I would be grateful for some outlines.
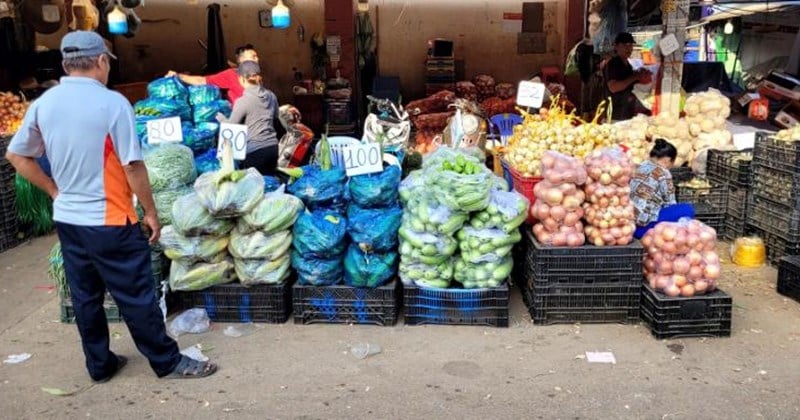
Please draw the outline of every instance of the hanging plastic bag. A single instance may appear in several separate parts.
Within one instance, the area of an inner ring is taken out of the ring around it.
[[[401,224],[403,212],[401,208],[397,206],[383,209],[364,209],[352,203],[348,208],[347,214],[348,226],[348,233],[354,243],[364,252],[386,252],[396,249],[398,245],[397,233]]]
[[[322,258],[331,258],[342,255],[346,249],[345,236],[347,229],[347,220],[338,213],[318,210],[313,212],[304,212],[297,220],[294,226],[293,244],[295,249],[305,256],[314,256]]]
[[[259,231],[247,234],[241,234],[235,229],[230,236],[230,242],[228,248],[230,252],[235,258],[248,259],[260,259],[273,260],[287,254],[292,244],[292,234],[290,230],[269,234]]]
[[[189,98],[189,103],[193,106],[201,105],[208,103],[212,103],[220,99],[220,91],[218,87],[211,85],[200,85],[198,86],[191,86],[188,88]]]
[[[159,243],[164,249],[164,253],[169,259],[174,260],[181,259],[188,263],[203,261],[209,262],[215,260],[217,256],[227,248],[229,241],[228,236],[209,236],[187,237],[180,235],[174,230],[173,226],[169,225],[162,228]]]
[[[398,187],[400,182],[401,170],[398,166],[390,165],[380,173],[355,176],[350,178],[349,185],[350,194],[352,201],[363,208],[374,208],[387,207],[396,203],[398,196]]]
[[[254,168],[225,173],[221,171],[205,173],[198,177],[194,185],[195,190],[200,200],[212,216],[220,218],[226,218],[237,217],[247,213],[254,208],[264,195],[264,185],[262,175]]]
[[[396,275],[397,267],[397,252],[379,253],[363,253],[356,244],[351,244],[347,250],[344,262],[344,281],[346,285],[357,287],[366,287],[373,288],[378,287],[386,283]]]
[[[227,219],[219,219],[212,217],[202,205],[196,193],[190,190],[190,193],[179,197],[173,204],[171,209],[172,221],[172,226],[175,231],[181,235],[189,237],[207,235],[220,237],[229,233],[234,226],[233,220]]]
[[[188,264],[183,261],[173,260],[171,265],[169,281],[170,289],[174,291],[193,291],[202,290],[216,285],[228,283],[235,279],[233,262],[225,258],[223,253],[223,260],[212,263],[201,262],[193,264]]]
[[[342,202],[345,196],[345,188],[346,176],[345,172],[342,168],[334,167],[328,170],[323,170],[315,165],[308,165],[301,168],[303,175],[293,182],[289,184],[287,189],[289,193],[296,196],[302,200],[307,207],[313,210],[320,207],[324,207],[333,203]]]
[[[268,284],[277,284],[281,283],[288,278],[291,272],[291,261],[290,254],[288,252],[278,258],[273,260],[251,259],[234,259],[234,263],[235,271],[240,282],[245,285]]]
[[[144,155],[144,159],[152,191],[155,193],[170,189],[174,189],[192,183],[196,177],[196,172],[194,164],[194,156],[191,150],[185,146],[178,144],[164,144],[145,151]]]
[[[249,212],[242,216],[239,220],[237,226],[238,233],[250,233],[256,231],[261,231],[266,234],[269,234],[291,228],[303,210],[304,206],[301,200],[294,196],[283,193],[283,189],[274,192],[265,194],[263,199]]]
[[[341,256],[329,259],[318,258],[313,256],[305,256],[295,250],[291,254],[292,267],[296,270],[299,284],[303,284],[319,286],[335,285],[341,282],[344,276],[344,268]]]

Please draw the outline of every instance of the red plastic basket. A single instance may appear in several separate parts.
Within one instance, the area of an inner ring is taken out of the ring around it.
[[[502,168],[503,166],[504,177],[510,186],[529,200],[532,207],[536,200],[533,192],[534,188],[543,178],[541,177],[528,177],[523,175],[507,163],[505,159],[501,159]],[[531,224],[536,221],[529,214],[528,216],[527,223]]]

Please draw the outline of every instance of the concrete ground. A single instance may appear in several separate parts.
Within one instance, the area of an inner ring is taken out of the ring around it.
[[[656,340],[642,325],[579,325],[533,326],[516,290],[513,297],[511,327],[506,329],[449,326],[383,327],[328,325],[264,325],[251,335],[233,339],[223,334],[224,325],[216,325],[210,333],[180,337],[181,348],[201,343],[222,368],[214,377],[201,380],[158,380],[135,348],[124,324],[112,324],[112,350],[132,358],[122,373],[107,384],[92,386],[85,371],[76,327],[59,323],[58,296],[46,287],[46,255],[54,237],[37,239],[0,255],[0,358],[26,351],[34,356],[19,364],[0,364],[0,417],[10,419],[112,418],[127,419],[224,419],[228,418],[281,419],[349,418],[584,419],[638,418],[649,419],[800,419],[800,304],[775,293],[776,271],[771,268],[742,270],[726,262],[721,287],[734,296],[733,333],[731,338]],[[349,354],[349,345],[366,342],[381,345],[383,352],[361,361]],[[591,364],[583,356],[586,351],[613,351],[618,364]],[[41,388],[57,388],[75,394],[55,397]]]

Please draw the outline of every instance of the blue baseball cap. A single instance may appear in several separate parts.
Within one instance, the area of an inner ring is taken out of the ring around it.
[[[95,32],[89,31],[75,31],[67,34],[62,38],[60,50],[64,59],[87,57],[94,57],[106,54],[115,59],[118,58],[109,51],[102,37]]]

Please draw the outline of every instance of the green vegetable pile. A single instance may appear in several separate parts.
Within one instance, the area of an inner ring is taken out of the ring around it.
[[[211,262],[219,259],[219,254],[224,252],[229,243],[229,236],[212,236],[208,235],[192,237],[186,237],[176,232],[172,225],[162,227],[159,243],[163,247],[165,255],[170,259],[174,261],[179,260],[187,264],[198,262]]]
[[[259,284],[279,284],[289,277],[291,265],[290,253],[286,252],[285,254],[274,260],[262,259],[234,259],[234,265],[236,274],[241,283],[246,285]]]
[[[515,231],[526,220],[528,215],[529,201],[523,196],[515,192],[509,192],[497,190],[491,190],[489,204],[487,208],[473,215],[470,221],[470,225],[476,229],[493,228],[498,228],[508,233]]]
[[[399,272],[402,279],[407,282],[410,281],[422,287],[441,288],[448,288],[453,277],[454,266],[452,258],[446,258],[443,262],[433,265],[410,261],[401,255],[401,261],[399,267]]]
[[[183,186],[177,188],[161,191],[153,194],[154,201],[158,216],[159,222],[162,226],[173,224],[173,204],[180,198],[192,193],[192,189],[191,186]],[[184,211],[190,211],[190,209],[184,209]]]
[[[169,281],[170,289],[176,291],[193,291],[202,290],[212,286],[231,282],[235,279],[234,272],[234,266],[230,259],[226,257],[222,252],[219,257],[214,259],[210,262],[201,262],[190,264],[181,260],[173,260],[170,271]]]
[[[212,217],[203,206],[196,193],[192,192],[177,199],[173,204],[171,209],[172,219],[172,227],[180,234],[187,237],[208,235],[213,236],[223,236],[230,232],[234,226],[234,221],[230,219],[219,219]]]
[[[470,227],[466,227],[458,232],[457,236],[459,243],[460,256],[462,260],[472,263],[480,263],[490,261],[497,261],[510,254],[514,245],[521,240],[521,235],[518,230],[514,230],[510,234],[498,229],[477,229]]]
[[[509,277],[513,268],[513,258],[509,255],[496,262],[488,262],[475,264],[469,263],[461,259],[456,259],[455,266],[455,280],[462,284],[463,288],[483,288],[496,287],[502,285]]]
[[[284,194],[282,189],[275,192],[267,193],[261,201],[249,212],[243,215],[239,220],[237,226],[237,230],[241,233],[250,233],[256,231],[261,231],[267,234],[289,229],[293,226],[295,222],[304,208],[302,201],[298,198],[292,195]]]
[[[280,258],[287,255],[292,245],[292,231],[286,230],[272,234],[268,234],[261,231],[245,234],[239,233],[238,230],[234,230],[231,235],[228,250],[234,258],[241,259],[250,259],[273,260]]]
[[[198,177],[194,185],[195,190],[202,204],[212,216],[220,218],[233,218],[249,213],[264,196],[264,181],[260,173],[254,167],[243,170],[226,172],[224,169],[214,172],[205,173]]]
[[[47,234],[53,230],[53,206],[52,201],[48,195],[42,190],[34,186],[26,179],[17,173],[15,176],[15,205],[18,218],[20,222],[31,227],[32,233],[37,236]]]
[[[489,193],[491,189],[493,175],[480,161],[461,154],[456,154],[455,158],[451,157],[441,157],[436,160],[442,163],[429,165],[426,170],[434,172],[426,177],[426,185],[441,203],[456,211],[469,212],[484,210],[489,205]]]
[[[188,147],[178,144],[166,144],[148,149],[144,155],[144,161],[147,167],[148,175],[152,190],[155,193],[177,188],[190,184],[195,181],[196,175],[193,152]]]

